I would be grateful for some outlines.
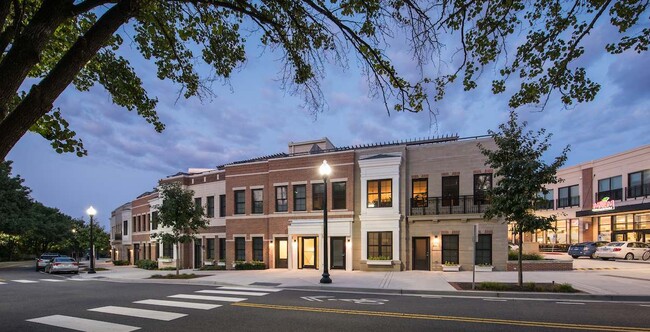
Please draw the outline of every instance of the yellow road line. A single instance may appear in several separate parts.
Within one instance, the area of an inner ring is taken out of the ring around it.
[[[369,311],[311,307],[276,305],[239,302],[231,305],[236,306],[264,309],[296,311],[300,311],[339,314],[373,316],[395,318],[418,319],[430,320],[451,321],[470,323],[509,325],[563,329],[585,330],[598,331],[650,331],[650,329],[633,327],[572,324],[547,322],[510,320],[472,317],[448,316],[392,312]]]

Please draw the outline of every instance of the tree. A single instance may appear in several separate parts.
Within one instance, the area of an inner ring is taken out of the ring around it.
[[[531,131],[523,132],[527,125],[525,121],[519,125],[517,121],[517,113],[511,110],[508,122],[500,125],[499,132],[489,131],[497,146],[497,150],[491,150],[480,144],[479,148],[482,154],[488,157],[485,164],[496,170],[495,175],[498,179],[496,186],[488,192],[491,202],[484,215],[486,219],[502,217],[513,226],[514,231],[519,235],[518,276],[519,287],[523,286],[522,257],[522,236],[524,232],[533,232],[540,230],[553,229],[552,223],[557,219],[555,215],[545,217],[534,215],[534,208],[544,201],[539,193],[547,193],[546,185],[560,182],[556,175],[558,169],[566,162],[569,146],[565,147],[560,155],[554,158],[553,162],[549,165],[542,160],[543,156],[550,146],[549,141],[553,134],[546,134],[545,129],[541,129],[535,133]]]
[[[417,112],[430,109],[428,92],[433,90],[433,102],[443,98],[446,87],[458,79],[467,91],[476,88],[479,76],[491,65],[499,77],[492,82],[493,93],[503,93],[509,88],[505,81],[512,75],[517,80],[510,101],[511,108],[526,104],[545,104],[555,92],[564,105],[593,100],[601,86],[589,79],[585,69],[574,64],[584,53],[585,38],[599,22],[607,21],[620,33],[607,41],[606,51],[616,55],[627,51],[646,52],[650,39],[650,30],[646,26],[648,3],[622,0],[588,1],[452,1],[358,0],[324,1],[264,0],[260,1],[169,0],[7,0],[0,3],[0,161],[29,129],[49,140],[57,153],[73,152],[80,156],[87,154],[82,141],[69,126],[61,110],[54,106],[59,95],[72,83],[77,90],[86,91],[98,83],[106,89],[116,105],[138,113],[159,132],[165,129],[156,112],[157,98],[149,96],[121,48],[125,34],[144,58],[155,60],[158,78],[170,80],[180,85],[183,98],[211,94],[209,84],[218,79],[227,81],[247,58],[245,47],[249,37],[259,38],[258,44],[281,52],[284,65],[282,80],[288,91],[303,94],[305,105],[315,110],[323,110],[324,97],[318,85],[327,62],[346,67],[349,55],[356,57],[371,86],[371,93],[381,99],[388,110]],[[389,60],[389,48],[404,42],[420,72],[407,81]],[[461,62],[441,59],[444,37],[457,38]],[[197,49],[201,60],[214,69],[206,76],[199,76]],[[433,69],[426,66],[431,62],[460,64]]]
[[[194,240],[194,236],[201,228],[206,228],[208,224],[208,220],[203,218],[204,214],[203,207],[194,205],[193,198],[194,192],[183,188],[179,183],[167,183],[161,185],[161,192],[163,199],[163,203],[158,206],[158,223],[163,229],[168,228],[152,235],[154,237],[160,238],[161,243],[176,244],[180,250],[180,243],[187,243]],[[179,275],[180,261],[179,256],[176,260],[176,274]]]
[[[24,180],[19,176],[11,176],[12,166],[12,161],[4,161],[0,163],[0,257],[4,256],[11,260],[16,252],[17,247],[20,243],[26,217],[25,211],[28,211],[32,207],[33,202],[30,196],[31,190],[27,187],[23,185]]]
[[[29,252],[37,254],[50,251],[53,246],[64,242],[73,235],[71,232],[73,223],[73,219],[59,211],[58,209],[45,206],[38,202],[32,204],[29,210],[24,212],[27,216],[25,222],[21,225],[23,242],[25,249]]]

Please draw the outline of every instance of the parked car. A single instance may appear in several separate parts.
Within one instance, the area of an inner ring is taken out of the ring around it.
[[[604,241],[599,241],[597,242],[586,242],[574,244],[569,247],[567,253],[575,259],[576,259],[582,256],[586,256],[593,259],[598,248],[603,246],[608,243]]]
[[[596,252],[596,256],[604,260],[608,260],[612,258],[625,259],[627,260],[640,259],[645,251],[648,247],[648,244],[641,242],[627,242],[611,242],[604,246],[598,248]]]
[[[46,265],[45,270],[46,273],[55,273],[68,272],[78,274],[79,270],[79,265],[77,261],[70,257],[56,257],[51,259],[49,263]]]
[[[61,255],[57,253],[44,253],[37,259],[36,264],[36,271],[38,271],[44,269],[51,259],[56,257],[60,257]]]

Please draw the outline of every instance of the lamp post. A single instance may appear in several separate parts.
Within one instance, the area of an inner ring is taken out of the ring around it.
[[[96,273],[94,269],[95,265],[94,264],[94,251],[93,230],[93,220],[95,213],[96,215],[96,210],[91,206],[87,209],[87,213],[90,217],[90,267],[87,273],[92,274]]]
[[[326,160],[323,160],[323,162],[319,169],[320,175],[322,176],[324,183],[323,215],[323,227],[324,239],[323,244],[324,252],[323,273],[320,282],[326,284],[333,283],[328,272],[328,264],[329,266],[328,257],[328,231],[327,212],[328,208],[327,199],[327,181],[331,173],[331,167],[328,165]]]

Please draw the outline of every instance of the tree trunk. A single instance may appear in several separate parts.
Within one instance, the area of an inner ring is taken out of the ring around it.
[[[179,275],[180,261],[180,256],[181,258],[180,251],[180,242],[177,241],[176,246],[177,244],[177,250],[176,267],[176,273],[177,277]]]
[[[82,36],[75,43],[41,82],[31,88],[29,92],[16,108],[12,110],[3,120],[0,116],[0,160],[4,160],[9,152],[18,141],[29,129],[35,122],[52,109],[54,102],[81,70],[97,53],[106,43],[116,30],[130,19],[136,11],[140,2],[136,0],[124,0],[112,7]],[[0,102],[0,108],[5,107]],[[10,92],[15,93],[15,89]]]
[[[523,232],[520,228],[519,233],[519,245],[518,266],[518,283],[519,287],[523,287],[523,264],[522,260],[523,248]]]

